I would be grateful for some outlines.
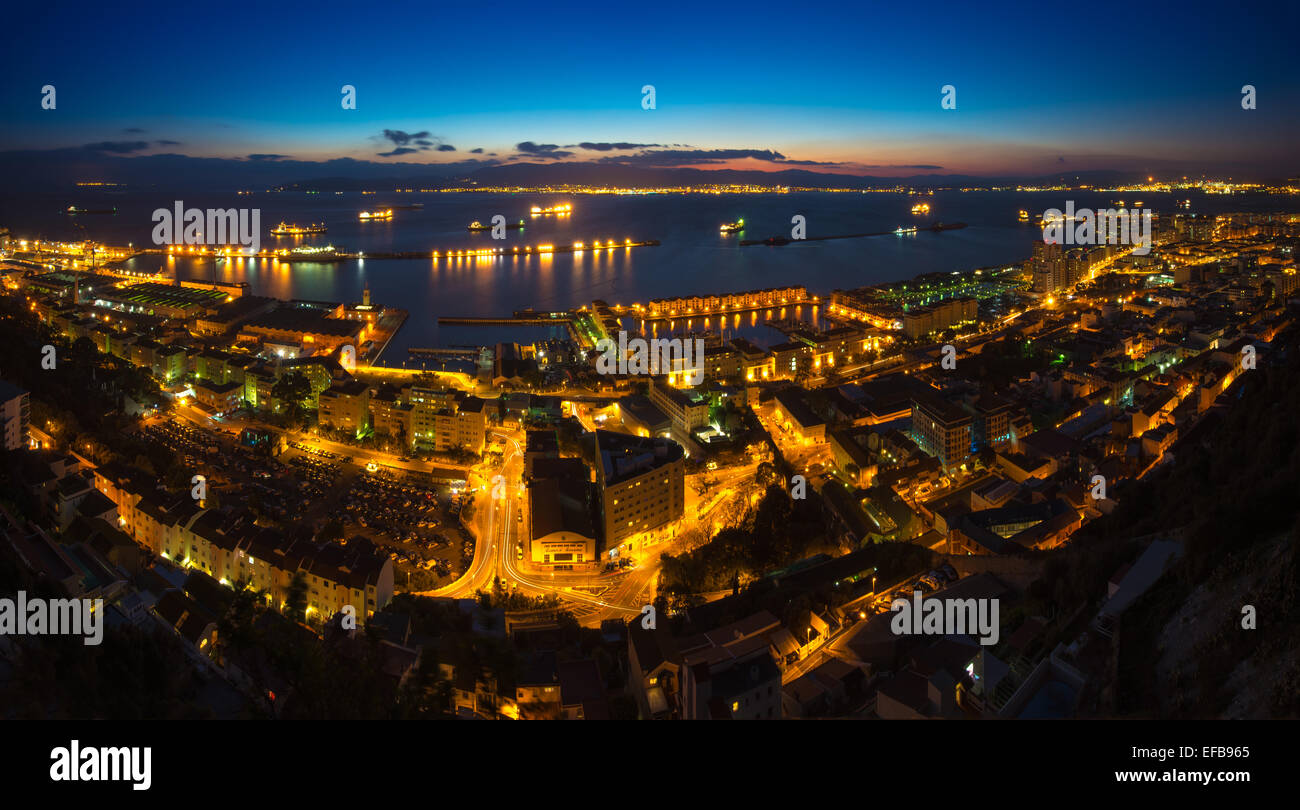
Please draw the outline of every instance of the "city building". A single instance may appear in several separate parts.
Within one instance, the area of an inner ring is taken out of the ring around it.
[[[946,400],[938,391],[932,389],[922,390],[918,389],[913,394],[911,437],[924,452],[938,459],[945,469],[962,464],[972,453],[974,417],[959,406]]]
[[[598,531],[595,484],[590,480],[590,470],[579,458],[536,458],[526,485],[529,523],[529,560],[536,565],[570,565],[596,562],[597,558]]]
[[[27,447],[30,424],[30,393],[6,381],[0,380],[0,419],[3,419],[3,429],[4,447],[8,450],[17,450]]]
[[[636,437],[602,430],[596,430],[597,476],[601,499],[604,544],[606,549],[615,549],[640,534],[664,527],[682,518],[685,502],[685,453],[681,446],[669,439]]]
[[[318,400],[318,421],[321,426],[343,431],[359,438],[370,430],[370,387],[357,379],[336,383],[320,393]]]

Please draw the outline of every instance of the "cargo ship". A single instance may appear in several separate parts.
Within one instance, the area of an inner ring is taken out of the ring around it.
[[[927,214],[930,213],[930,207],[928,203],[920,203],[913,206],[911,210],[912,214],[917,215]]]
[[[1018,217],[1020,222],[1028,222],[1029,218],[1029,215],[1027,211],[1023,209],[1019,211]]]
[[[392,219],[393,213],[391,208],[390,208],[369,212],[364,211],[359,213],[359,219],[364,221],[388,220]]]
[[[296,224],[288,225],[283,220],[280,224],[271,230],[271,234],[275,236],[293,236],[317,234],[322,234],[327,232],[327,228],[322,222],[321,224],[313,223],[306,226],[300,226]]]
[[[393,205],[388,207],[394,210],[418,210],[423,209],[424,205],[423,203],[411,203],[413,204]]]
[[[565,215],[572,212],[572,204],[561,204],[548,207],[531,206],[530,214],[534,216],[554,214],[561,215]]]
[[[351,257],[340,249],[336,249],[332,244],[319,247],[303,246],[290,249],[282,249],[275,252],[276,260],[290,262],[298,261],[331,262],[341,261]]]
[[[744,230],[744,220],[742,218],[734,222],[724,223],[720,226],[720,232],[726,234],[740,232]]]
[[[85,214],[115,214],[117,211],[116,207],[104,209],[91,209],[79,208],[74,205],[70,205],[64,212],[70,215]]]
[[[467,228],[471,232],[483,231],[487,231],[491,230],[493,226],[489,225],[485,225],[476,219]],[[524,229],[525,225],[524,220],[514,223],[506,223],[504,227],[509,230],[512,229],[517,230]]]

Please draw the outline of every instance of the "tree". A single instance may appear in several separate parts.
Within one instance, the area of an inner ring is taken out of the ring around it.
[[[295,371],[291,371],[279,379],[273,386],[271,392],[273,397],[283,403],[288,411],[290,423],[297,423],[301,417],[303,401],[311,396],[312,388],[309,380],[302,373]]]
[[[811,358],[805,354],[799,354],[796,359],[794,378],[796,385],[803,386],[809,378],[811,374]]]
[[[306,622],[307,594],[308,586],[304,574],[300,571],[295,573],[291,581],[287,592],[284,611],[286,616],[295,621],[302,623]]]

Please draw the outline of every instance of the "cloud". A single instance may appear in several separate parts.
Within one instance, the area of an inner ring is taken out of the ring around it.
[[[447,144],[442,144],[437,147],[437,151],[444,152],[453,152],[457,150],[453,145]]]
[[[146,130],[136,127],[130,127],[122,130],[123,133],[132,134],[143,134]]]
[[[376,153],[379,155],[377,156],[388,157],[414,153],[420,151],[419,149],[407,147],[399,147],[387,152]]]
[[[159,145],[181,145],[181,142],[176,141],[172,140],[158,140],[155,142]]]
[[[583,142],[576,145],[579,148],[591,151],[607,151],[655,148],[663,146],[658,144],[641,144],[622,142]]]
[[[104,141],[96,143],[86,144],[83,148],[89,151],[98,152],[104,152],[116,154],[126,154],[147,149],[150,144],[146,141]]]
[[[413,141],[417,141],[428,138],[430,134],[427,130],[415,133],[410,133],[400,130],[383,129],[382,136],[391,142],[396,146],[403,146]]]
[[[772,150],[740,149],[685,150],[677,149],[646,151],[630,156],[614,156],[602,158],[600,162],[647,167],[718,164],[731,160],[750,158],[770,162],[783,162],[788,159],[782,154]]]
[[[559,146],[555,144],[539,144],[529,141],[517,143],[515,149],[519,152],[530,155],[554,158],[572,157],[575,153],[561,150]]]
[[[289,155],[276,154],[272,153],[256,153],[247,155],[247,160],[258,161],[272,161],[284,159],[290,157]]]
[[[470,150],[471,155],[472,154],[481,154],[484,152],[483,148],[477,148]]]

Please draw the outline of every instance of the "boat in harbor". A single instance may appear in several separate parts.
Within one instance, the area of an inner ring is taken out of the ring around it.
[[[275,252],[275,257],[278,261],[291,262],[299,261],[306,262],[335,262],[344,260],[353,257],[332,245],[323,246],[302,246],[289,249],[281,249]]]
[[[532,206],[529,213],[534,216],[555,214],[558,215],[566,215],[572,212],[572,204],[561,204],[548,207]]]
[[[74,205],[70,205],[64,212],[70,215],[87,214],[114,214],[118,211],[115,207],[104,209],[90,209],[80,208]]]
[[[306,226],[300,226],[296,224],[289,225],[282,221],[279,225],[272,229],[270,233],[275,236],[293,236],[317,234],[322,234],[327,232],[327,227],[322,223],[313,223]]]
[[[419,210],[423,209],[424,205],[423,203],[411,203],[413,204],[392,205],[388,207],[394,210]]]
[[[472,232],[487,231],[491,230],[493,226],[484,224],[475,219],[466,229]],[[516,223],[506,223],[504,227],[509,230],[520,230],[525,228],[525,224],[522,219]]]
[[[774,236],[763,240],[763,244],[770,246],[780,246],[789,244],[790,239],[783,237]]]
[[[915,215],[922,215],[930,213],[930,207],[928,203],[918,203],[912,207],[911,212]]]
[[[742,218],[734,222],[723,223],[720,227],[720,232],[726,234],[740,232],[744,230],[744,219]]]
[[[364,211],[359,213],[359,219],[363,221],[367,221],[390,220],[394,216],[391,208],[379,209],[370,212]]]
[[[1018,217],[1020,222],[1028,222],[1029,218],[1029,215],[1027,211],[1023,209],[1019,211]]]

